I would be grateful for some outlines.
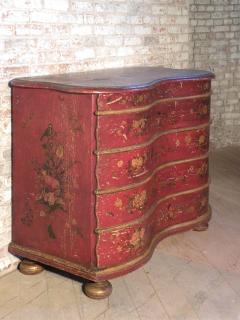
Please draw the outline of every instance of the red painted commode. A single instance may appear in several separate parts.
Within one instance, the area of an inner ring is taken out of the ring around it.
[[[129,67],[131,68],[101,70],[92,72],[55,75],[14,79],[10,83],[12,90],[13,148],[12,155],[13,200],[12,205],[12,241],[9,247],[11,253],[58,268],[94,281],[106,280],[129,272],[139,267],[150,258],[157,243],[168,235],[187,230],[208,222],[210,218],[210,210],[208,198],[208,163],[211,80],[214,76],[211,72],[192,70],[178,70],[159,67]]]

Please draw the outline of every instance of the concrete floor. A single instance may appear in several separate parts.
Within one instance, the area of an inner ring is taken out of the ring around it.
[[[148,320],[174,320],[215,320],[219,319],[228,320],[240,320],[240,148],[227,148],[216,152],[212,155],[211,184],[211,203],[213,211],[213,217],[208,231],[199,233],[192,231],[172,237],[166,239],[159,244],[150,262],[140,269],[126,276],[112,281],[114,290],[110,298],[100,301],[91,300],[84,296],[79,282],[56,273],[47,271],[35,276],[25,276],[16,271],[5,276],[0,279],[0,319],[9,320],[53,320],[94,320]]]

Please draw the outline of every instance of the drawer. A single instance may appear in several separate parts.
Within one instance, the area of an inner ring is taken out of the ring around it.
[[[98,220],[98,228],[110,227],[113,226],[128,222],[143,216],[150,211],[156,201],[165,197],[172,197],[172,195],[191,190],[205,185],[208,181],[208,158],[205,157],[197,160],[185,160],[173,163],[173,164],[162,166],[153,171],[145,180],[140,182],[139,186],[122,191],[108,194],[103,194],[97,195],[97,205],[96,209]]]
[[[179,224],[183,222],[192,220],[202,215],[208,211],[208,189],[206,188],[201,191],[195,192],[187,195],[183,195],[169,199],[158,204],[152,214],[146,219],[137,223],[126,226],[121,228],[109,230],[99,233],[98,238],[97,252],[98,260],[98,267],[102,268],[122,264],[132,260],[141,255],[150,247],[152,242],[158,233],[165,228],[170,226]]]
[[[210,94],[211,84],[210,80],[201,80],[188,80],[166,81],[160,83],[152,87],[151,89],[147,88],[140,90],[136,90],[126,91],[115,93],[103,93],[99,94],[98,98],[97,103],[98,112],[105,111],[107,112],[115,110],[123,110],[142,107],[152,104],[155,100],[166,99],[176,97],[187,97],[192,96],[205,95]]]
[[[206,97],[199,99],[194,99],[174,100],[156,103],[145,111],[139,112],[100,116],[98,118],[98,132],[97,130],[98,148],[101,150],[125,146],[129,146],[134,144],[138,144],[149,139],[160,131],[162,132],[168,130],[196,126],[209,122],[210,104],[210,97]]]
[[[151,175],[152,171],[161,165],[169,162],[197,157],[205,154],[208,150],[209,129],[208,124],[197,129],[197,128],[192,130],[188,129],[184,129],[185,131],[172,130],[173,132],[167,132],[154,137],[152,139],[141,145],[136,145],[129,147],[109,150],[105,153],[101,152],[98,153],[97,169],[98,191],[106,190],[113,191],[124,186],[142,181],[146,176]]]

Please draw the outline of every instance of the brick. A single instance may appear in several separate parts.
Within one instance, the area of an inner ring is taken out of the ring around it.
[[[120,56],[126,56],[133,55],[135,54],[135,50],[133,48],[129,47],[121,47],[123,48],[119,48],[117,54]]]
[[[230,30],[234,32],[235,31],[239,31],[240,30],[240,26],[238,24],[237,26],[233,25],[231,27],[230,25]]]
[[[2,0],[1,2],[1,6],[4,7],[8,8],[21,9],[29,9],[33,8],[38,9],[36,8],[41,9],[42,7],[42,0]]]
[[[230,12],[230,17],[234,17],[239,18],[239,11],[234,11]]]
[[[209,5],[211,4],[211,0],[197,0],[197,2],[198,4]]]
[[[188,17],[187,16],[179,17],[180,16],[176,17],[175,23],[178,25],[187,25],[188,23]]]
[[[151,30],[152,30],[150,27],[146,26],[135,26],[134,30],[136,34],[144,34],[142,35],[147,34],[151,34]]]
[[[224,39],[225,37],[225,33],[220,32],[215,34],[216,39]]]
[[[141,45],[143,40],[141,37],[131,36],[125,36],[124,39],[124,45],[131,46]],[[145,42],[145,37],[144,40]]]
[[[210,19],[211,15],[210,13],[206,12],[202,12],[200,13],[195,13],[195,19]]]
[[[32,24],[34,25],[26,24],[17,24],[16,27],[16,35],[19,36],[38,36],[44,34],[45,30],[42,25],[38,24]]]
[[[124,16],[125,19],[128,24],[142,24],[143,22],[143,17],[141,16],[130,16],[126,17]]]
[[[176,6],[170,7],[172,6],[168,6],[167,10],[167,14],[170,15],[180,15],[182,14],[181,7]]]
[[[124,24],[125,25],[117,25],[115,26],[115,30],[116,31],[112,30],[112,34],[121,35],[126,35],[133,34],[133,26]]]
[[[122,46],[123,42],[123,36],[106,36],[104,39],[104,44],[107,46],[112,46],[117,47]],[[125,38],[124,41],[126,40]]]
[[[73,27],[72,25],[71,31],[70,31],[72,35],[82,35],[86,36],[84,35],[89,35],[93,33],[93,31],[92,26],[86,25],[74,25]]]
[[[17,23],[28,22],[29,20],[29,12],[26,10],[3,10],[1,11],[0,12],[0,18],[2,23]]]
[[[154,24],[158,24],[159,22],[159,17],[157,16],[152,16],[148,15],[150,16],[144,16],[143,19],[143,23],[146,24],[150,24],[148,25]]]
[[[224,20],[222,19],[215,19],[214,21],[213,19],[214,26],[222,26],[224,24]],[[219,31],[214,31],[217,32]]]
[[[30,22],[47,22],[56,23],[58,21],[58,17],[56,13],[43,11],[33,11],[31,12],[30,13]]]
[[[123,15],[113,15],[109,16],[97,15],[98,16],[94,16],[94,20],[93,20],[92,24],[96,25],[97,24],[108,25],[123,24],[127,23],[127,19],[129,18]]]
[[[57,4],[55,0],[44,0],[44,8],[54,10],[54,11],[59,10],[67,10],[69,6],[69,1],[67,0],[57,0]]]
[[[205,33],[210,32],[210,28],[207,26],[197,26],[196,28],[195,26],[195,31],[198,33]]]
[[[83,14],[92,13],[94,12],[94,4],[87,1],[82,1],[74,0],[72,1],[71,2],[71,7],[70,5],[71,10],[77,11],[83,13]]]
[[[114,34],[115,32],[115,27],[113,26],[107,26],[109,25],[103,26],[96,26],[98,25],[94,26],[94,33],[97,35],[107,35]]]
[[[223,12],[215,12],[211,14],[211,18],[216,19],[222,19],[223,18],[222,13]]]
[[[215,11],[224,11],[224,6],[222,5],[216,5],[218,6],[214,6]]]
[[[231,25],[232,23],[232,19],[224,19],[224,25]]]
[[[150,36],[145,36],[144,39],[144,45],[154,45],[159,44],[159,39],[158,37]]]
[[[167,13],[167,6],[161,5],[154,5],[156,4],[152,5],[152,13],[155,15],[166,15]]]
[[[213,6],[207,6],[206,9],[208,12],[212,12],[215,11],[215,7]],[[205,8],[205,7],[204,6],[204,8]]]
[[[15,31],[15,26],[13,25],[0,25],[0,35],[1,39],[3,37],[8,37],[14,35]]]
[[[102,3],[100,2],[95,5],[95,11],[98,13],[105,13],[110,12],[115,14],[116,12],[121,13],[128,13],[129,9],[127,3],[116,3],[108,2]]]
[[[210,29],[214,32],[226,32],[230,30],[229,26],[215,26]]]
[[[75,58],[78,60],[90,59],[95,57],[95,51],[93,49],[89,48],[84,48],[80,49],[81,50],[75,52]]]
[[[99,47],[95,48],[96,57],[116,56],[116,48],[110,47]]]
[[[230,56],[231,59],[240,59],[240,52],[238,51],[239,52],[232,53]]]
[[[233,39],[235,35],[233,32],[229,32],[225,34],[226,39]]]

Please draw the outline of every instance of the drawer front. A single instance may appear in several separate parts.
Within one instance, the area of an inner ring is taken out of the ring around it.
[[[183,222],[192,220],[206,213],[208,209],[208,188],[190,194],[180,195],[167,200],[158,204],[152,214],[143,221],[130,225],[124,227],[120,229],[115,229],[109,230],[99,233],[98,238],[97,251],[98,263],[98,267],[103,268],[123,264],[143,254],[151,245],[151,243],[159,232],[165,228]]]
[[[210,104],[210,97],[205,97],[205,98],[177,100],[173,100],[164,102],[159,102],[144,111],[131,113],[124,113],[119,114],[98,116],[98,146],[100,150],[125,146],[129,146],[134,144],[138,144],[149,139],[160,130],[162,132],[166,130],[196,126],[209,122]]]
[[[160,133],[160,135],[142,145],[129,147],[126,149],[113,149],[108,153],[98,153],[97,177],[98,177],[98,192],[108,189],[113,191],[124,186],[142,181],[145,177],[151,174],[154,169],[163,164],[174,161],[197,157],[205,154],[208,150],[208,145],[209,129],[207,125],[198,129],[174,132],[165,134]]]
[[[97,195],[97,204],[98,228],[110,227],[113,226],[128,222],[143,216],[151,211],[157,201],[165,197],[172,197],[173,194],[203,186],[208,182],[208,160],[205,155],[202,159],[194,160],[185,160],[166,165],[159,168],[139,184],[139,186],[122,191],[108,194]]]
[[[196,96],[200,95],[209,94],[211,88],[211,84],[210,80],[201,80],[186,80],[170,81],[166,81],[154,86],[150,89],[137,90],[127,91],[115,93],[103,93],[99,94],[98,101],[98,111],[123,110],[131,108],[137,108],[145,106],[150,104],[157,100],[170,98],[175,97],[183,97]]]

